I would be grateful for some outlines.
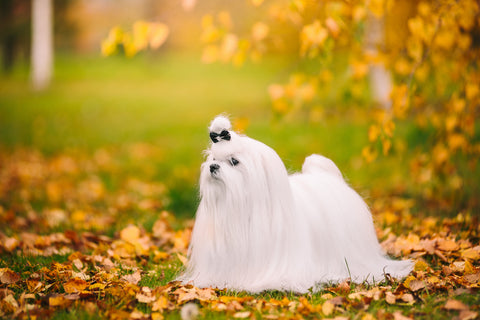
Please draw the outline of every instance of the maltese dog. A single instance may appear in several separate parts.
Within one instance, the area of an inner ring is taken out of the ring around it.
[[[275,151],[263,143],[232,131],[230,122],[225,116],[217,116],[209,127],[212,144],[206,152],[206,161],[202,164],[200,180],[200,201],[193,230],[186,269],[178,280],[199,287],[216,287],[255,293],[267,290],[278,290],[304,293],[310,290],[319,290],[323,285],[336,283],[348,279],[354,282],[380,283],[388,275],[395,278],[404,278],[412,269],[412,261],[393,261],[385,255],[378,243],[370,211],[363,199],[345,182],[339,169],[331,160],[316,154],[307,157],[300,173],[289,175],[283,163]]]

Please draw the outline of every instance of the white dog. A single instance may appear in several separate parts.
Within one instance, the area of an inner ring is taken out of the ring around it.
[[[212,121],[209,129],[212,143],[201,169],[200,186],[201,201],[197,213],[189,250],[188,264],[185,271],[178,279],[184,283],[190,283],[198,287],[213,287],[256,292],[273,289],[305,293],[310,289],[317,290],[325,283],[335,283],[349,278],[355,282],[379,282],[385,279],[386,273],[395,278],[405,277],[412,269],[412,261],[394,261],[385,256],[377,240],[370,211],[364,201],[344,180],[340,171],[332,161],[320,155],[310,155],[304,162],[301,173],[290,175],[276,152],[265,144],[232,131],[229,120],[221,115]]]

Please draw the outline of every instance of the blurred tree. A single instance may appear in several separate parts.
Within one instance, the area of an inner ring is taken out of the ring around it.
[[[204,44],[202,61],[206,63],[220,62],[241,65],[247,60],[258,61],[268,54],[282,52],[293,58],[293,70],[283,83],[272,83],[268,89],[272,103],[272,111],[278,118],[287,119],[301,117],[317,123],[326,115],[349,110],[366,114],[371,124],[367,133],[369,144],[363,149],[362,154],[366,162],[372,162],[381,154],[386,156],[394,152],[408,160],[413,186],[420,186],[420,192],[425,199],[438,201],[444,208],[455,206],[468,210],[480,208],[480,200],[470,195],[480,192],[477,177],[470,172],[479,170],[476,160],[480,154],[480,137],[477,124],[480,114],[480,3],[473,0],[425,0],[421,1],[381,0],[342,1],[338,0],[313,1],[309,0],[248,0],[255,14],[239,19],[234,10],[220,10],[203,16],[201,40]],[[400,122],[412,127],[420,138],[412,139],[395,133],[395,129]],[[185,1],[190,11],[197,1]]]
[[[50,84],[53,66],[53,17],[52,0],[32,0],[32,26],[31,77],[34,90],[44,90]]]
[[[29,26],[30,4],[30,0],[2,0],[0,3],[0,41],[2,60],[2,67],[4,71],[9,72],[13,67],[16,57],[23,51],[28,52]]]

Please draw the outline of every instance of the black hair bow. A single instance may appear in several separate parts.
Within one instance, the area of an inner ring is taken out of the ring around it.
[[[214,132],[210,132],[210,136],[211,140],[215,143],[219,142],[220,140],[224,140],[229,141],[231,138],[230,134],[227,130],[223,130],[220,134],[218,134]]]

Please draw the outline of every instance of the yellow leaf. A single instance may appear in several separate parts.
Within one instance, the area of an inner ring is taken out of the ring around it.
[[[120,231],[120,237],[122,240],[132,244],[134,244],[139,241],[138,240],[140,236],[140,229],[137,227],[133,225],[131,225],[127,227]]]
[[[335,307],[331,302],[327,301],[323,303],[322,308],[322,313],[326,316],[328,316],[332,314],[334,310]]]
[[[389,10],[390,9],[392,5],[392,1],[386,0],[371,0],[367,2],[368,6],[368,8],[373,15],[378,18],[382,18],[385,14],[385,10]]]
[[[261,5],[264,1],[265,0],[251,0],[252,4],[257,7]]]
[[[416,38],[409,38],[407,41],[407,52],[408,54],[413,60],[418,62],[421,61],[423,54],[423,45],[420,39]]]
[[[331,35],[335,38],[339,35],[340,31],[340,27],[339,27],[337,22],[333,18],[329,17],[325,20],[325,24]]]
[[[450,153],[449,152],[447,148],[442,144],[437,144],[433,149],[432,153],[433,159],[435,162],[435,163],[440,165],[441,164],[445,163],[449,158]]]
[[[88,283],[84,280],[77,278],[73,278],[75,279],[72,279],[63,284],[64,289],[66,293],[75,293],[83,291],[88,285]]]
[[[403,283],[406,288],[410,289],[410,284],[411,282],[416,280],[417,279],[413,276],[411,275],[407,277],[404,281],[404,283]]]
[[[356,61],[358,62],[353,62],[351,65],[353,73],[352,75],[354,79],[361,79],[365,77],[368,73],[369,69],[369,65],[367,63]]]
[[[142,50],[146,48],[148,44],[148,37],[149,25],[147,22],[143,21],[138,21],[133,24],[133,39],[134,45],[137,51],[138,51]]]
[[[466,250],[461,253],[462,257],[466,259],[473,260],[475,261],[480,259],[480,248],[478,247],[474,248],[471,248]]]
[[[435,45],[445,50],[450,50],[453,46],[455,42],[455,38],[457,35],[456,33],[449,29],[438,33],[437,34],[435,38]]]
[[[387,156],[391,148],[392,144],[391,140],[389,139],[382,139],[382,145],[383,155]]]
[[[301,32],[301,45],[300,52],[303,57],[311,47],[319,47],[324,43],[328,36],[328,31],[321,25],[320,21],[316,20],[311,24],[307,25],[306,24],[303,28]]]
[[[105,289],[106,285],[101,283],[95,283],[91,285],[88,288],[88,290],[94,291],[97,290],[101,290]]]
[[[252,28],[252,36],[253,40],[257,41],[261,41],[265,39],[268,36],[269,32],[269,26],[262,22],[258,22],[254,24]]]
[[[466,260],[465,263],[465,268],[464,270],[465,274],[471,274],[476,272],[476,269],[475,268],[469,260]]]
[[[453,133],[448,136],[447,140],[449,147],[451,150],[464,149],[467,147],[467,141],[464,135],[463,135],[459,133]]]
[[[159,312],[152,312],[151,316],[152,318],[152,320],[162,320],[164,319],[163,315]]]
[[[427,263],[423,260],[417,260],[415,264],[414,269],[416,271],[427,271],[427,270],[429,267]]]
[[[245,117],[240,117],[242,118],[236,118],[233,124],[233,128],[238,132],[244,133],[247,128],[248,127],[250,122],[249,118]]]
[[[432,284],[436,284],[440,282],[440,279],[439,278],[435,276],[432,276],[428,278],[427,281],[428,283]]]
[[[167,25],[160,23],[151,23],[149,27],[149,35],[150,39],[149,41],[150,47],[154,49],[158,49],[161,45],[163,45],[168,37],[169,33],[169,29]]]
[[[49,305],[52,307],[63,307],[69,304],[70,304],[71,301],[67,300],[63,295],[56,295],[49,297]]]
[[[468,100],[471,100],[478,96],[480,91],[479,84],[477,83],[467,83],[465,88],[466,96]]]
[[[383,130],[388,137],[393,137],[393,133],[395,129],[395,123],[390,119],[383,123]]]
[[[153,303],[152,307],[152,311],[158,311],[162,312],[163,310],[167,309],[168,305],[168,301],[167,297],[163,296],[161,296]]]
[[[367,146],[362,149],[362,155],[366,162],[369,163],[370,163],[376,159],[378,154],[376,150],[374,150],[372,146]]]

